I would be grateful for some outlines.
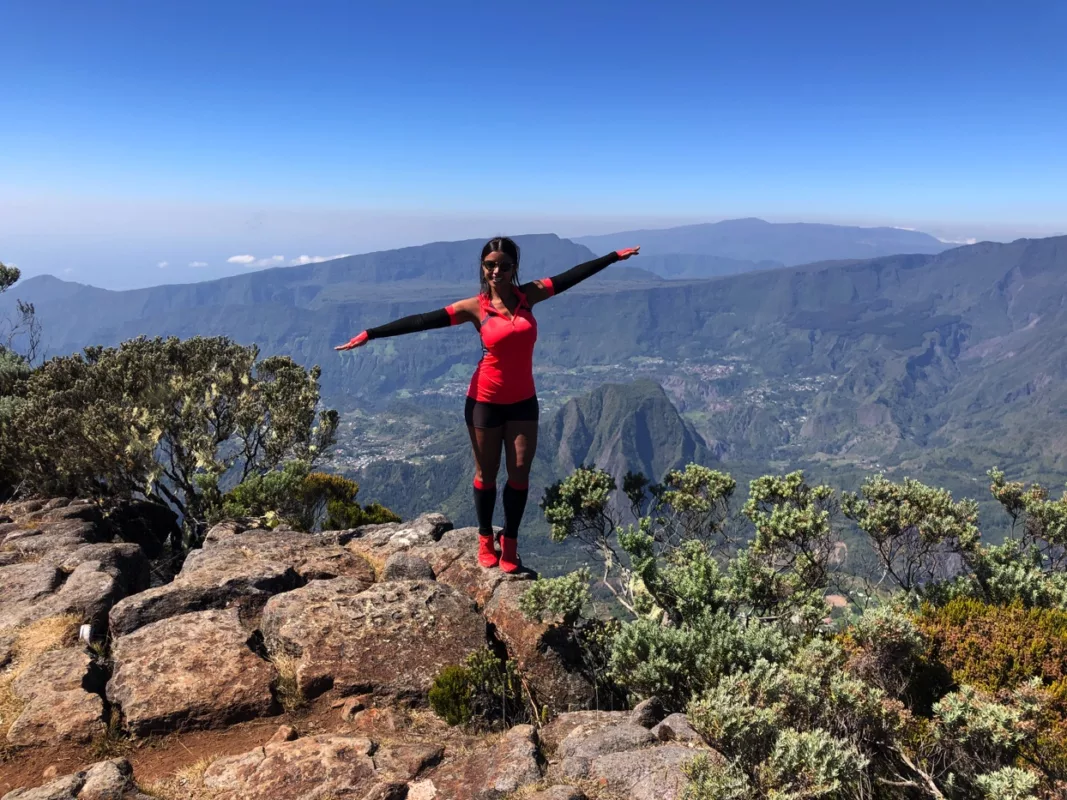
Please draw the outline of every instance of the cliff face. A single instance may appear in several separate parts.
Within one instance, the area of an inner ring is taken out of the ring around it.
[[[698,742],[686,740],[684,719],[661,723],[656,710],[596,712],[597,696],[556,628],[525,619],[517,602],[534,573],[508,575],[476,564],[476,530],[457,529],[441,514],[426,514],[410,522],[312,534],[220,524],[172,580],[153,587],[151,561],[174,524],[154,508],[132,504],[108,513],[89,503],[60,499],[7,506],[0,528],[0,794],[5,799],[148,797],[140,789],[150,787],[154,796],[206,798],[496,798],[526,786],[545,790],[542,798],[581,798],[577,783],[592,786],[591,797],[677,797],[684,782],[680,768]],[[515,663],[531,699],[553,722],[514,726],[501,736],[475,736],[447,726],[424,707],[436,674],[488,645]]]

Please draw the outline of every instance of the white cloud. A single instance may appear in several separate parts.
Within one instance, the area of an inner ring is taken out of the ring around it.
[[[293,266],[303,265],[315,263],[319,263],[340,258],[346,257],[351,254],[344,253],[342,254],[327,256],[314,256],[302,255],[290,261],[289,264]]]
[[[64,269],[63,270],[63,274],[68,275],[73,273],[75,271],[71,268],[66,268]]]
[[[971,245],[976,244],[978,240],[975,238],[965,238],[963,239],[938,239],[943,243],[950,244],[967,245]]]
[[[258,259],[252,255],[245,254],[230,257],[227,261],[229,263],[242,265],[248,267],[262,267],[279,266],[283,264],[285,260],[284,255],[277,255]]]
[[[198,261],[191,261],[188,266],[192,268],[202,268],[208,266],[208,262]]]
[[[280,265],[284,262],[285,258],[283,255],[276,255],[271,257],[258,259],[247,266],[259,267],[276,266]]]
[[[164,269],[168,267],[169,266],[169,262],[165,261],[160,261],[162,262],[158,262],[157,267],[160,269]]]

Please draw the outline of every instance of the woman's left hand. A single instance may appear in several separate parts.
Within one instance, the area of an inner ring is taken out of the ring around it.
[[[617,255],[619,256],[619,260],[625,260],[634,255],[639,254],[640,246],[629,248],[617,251]]]

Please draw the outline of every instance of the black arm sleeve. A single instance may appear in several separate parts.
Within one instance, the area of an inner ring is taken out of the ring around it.
[[[446,309],[442,308],[434,311],[413,315],[367,330],[368,339],[377,339],[450,326],[453,322]]]
[[[618,252],[613,252],[600,258],[574,266],[570,269],[551,278],[552,288],[552,294],[556,295],[597,273],[609,265],[619,260]]]

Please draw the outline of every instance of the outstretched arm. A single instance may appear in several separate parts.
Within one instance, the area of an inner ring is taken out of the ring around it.
[[[639,253],[640,246],[613,252],[594,260],[577,265],[555,276],[532,282],[524,288],[531,305],[556,295],[599,272],[611,264],[628,258]]]
[[[477,312],[477,298],[469,298],[440,309],[408,316],[380,326],[363,331],[344,345],[337,346],[333,349],[340,351],[356,348],[373,339],[383,338],[445,327],[475,320]]]

